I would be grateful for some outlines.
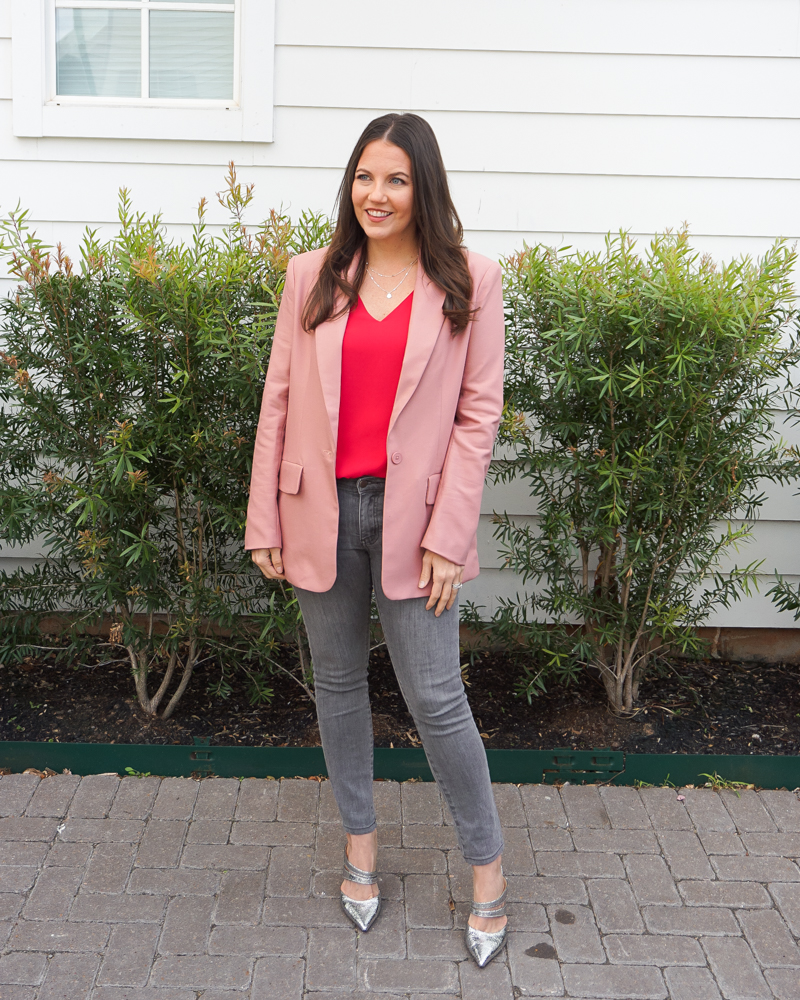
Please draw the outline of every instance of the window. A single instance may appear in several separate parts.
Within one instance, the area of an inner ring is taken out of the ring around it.
[[[100,137],[272,141],[272,70],[274,39],[274,0],[14,0],[12,28],[14,127],[15,135],[60,135]]]
[[[234,0],[220,2],[180,0],[161,2],[154,0],[106,0],[103,7],[89,0],[55,0],[53,25],[55,80],[55,96],[110,97],[155,101],[174,100],[234,101],[236,97],[235,53],[237,5]]]

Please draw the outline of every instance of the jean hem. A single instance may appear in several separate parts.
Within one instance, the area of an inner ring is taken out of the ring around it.
[[[467,864],[471,866],[481,866],[490,864],[503,854],[504,843],[500,848],[491,855],[485,859],[478,859],[472,860],[464,855],[464,859]]]
[[[343,826],[345,833],[354,836],[365,835],[371,833],[377,829],[377,822],[373,822],[371,826],[364,828],[352,829],[343,824]]]

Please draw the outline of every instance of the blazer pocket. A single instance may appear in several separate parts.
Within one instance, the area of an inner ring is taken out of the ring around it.
[[[427,481],[426,504],[431,505],[435,503],[441,477],[441,474],[435,474],[428,477]]]
[[[303,466],[282,460],[280,468],[279,481],[278,485],[281,492],[288,494],[297,494],[300,488],[303,471]]]

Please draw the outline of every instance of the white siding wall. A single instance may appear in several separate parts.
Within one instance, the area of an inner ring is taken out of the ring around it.
[[[22,201],[45,239],[74,247],[84,226],[114,227],[118,187],[131,188],[137,209],[163,210],[165,221],[179,231],[193,220],[197,200],[220,189],[225,162],[234,158],[242,179],[256,182],[255,218],[280,203],[294,212],[306,207],[330,211],[343,164],[362,126],[386,110],[415,110],[429,119],[438,134],[471,248],[498,256],[527,242],[598,247],[607,231],[623,227],[643,237],[688,220],[695,244],[718,258],[763,251],[775,237],[800,235],[800,0],[493,0],[406,0],[402,7],[343,0],[277,0],[275,142],[267,144],[80,139],[18,139],[11,134],[11,0],[0,0],[0,211]],[[740,553],[740,562],[763,557],[765,570],[800,575],[800,503],[791,490],[772,487],[755,542]],[[488,516],[493,508],[531,514],[523,487],[487,490],[480,536],[484,574],[463,594],[491,606],[497,594],[512,594],[518,583],[497,567]],[[792,626],[758,595],[715,618],[715,625]],[[212,199],[211,221],[223,221]]]

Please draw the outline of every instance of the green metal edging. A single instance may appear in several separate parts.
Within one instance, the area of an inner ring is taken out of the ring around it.
[[[165,776],[217,775],[223,777],[300,777],[327,776],[322,748],[244,747],[212,746],[206,741],[196,740],[194,745],[101,744],[0,741],[0,766],[18,772],[30,767],[84,775],[115,772],[123,775],[132,772]],[[574,751],[567,748],[552,750],[487,750],[492,781],[518,784],[568,782],[575,784],[601,782],[618,785],[648,784],[703,785],[706,774],[717,774],[725,780],[751,783],[760,788],[800,788],[800,756],[659,754],[629,754],[608,750]],[[433,780],[423,749],[376,748],[374,752],[374,777],[389,780]]]

